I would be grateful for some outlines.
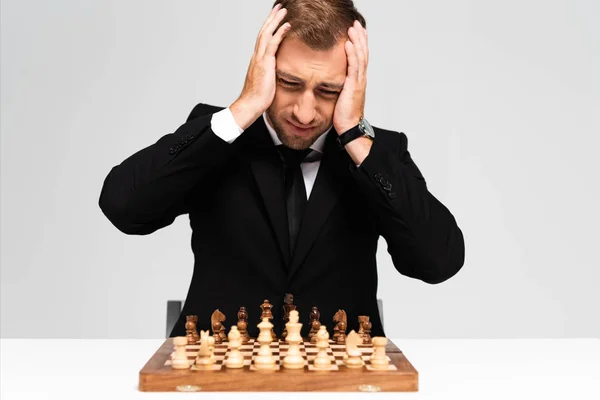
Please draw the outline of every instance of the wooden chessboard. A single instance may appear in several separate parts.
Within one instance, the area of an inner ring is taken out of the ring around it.
[[[198,369],[194,366],[185,370],[172,369],[170,358],[174,351],[173,339],[169,337],[140,371],[139,390],[144,391],[326,391],[418,391],[418,373],[395,344],[388,339],[386,351],[390,363],[387,370],[374,370],[370,365],[370,356],[373,351],[372,345],[359,345],[365,366],[355,369],[347,368],[344,364],[345,346],[334,344],[331,340],[328,352],[331,362],[331,369],[324,371],[314,369],[312,363],[317,353],[316,345],[306,340],[301,345],[301,352],[306,361],[303,369],[292,370],[283,368],[281,362],[289,347],[288,343],[277,341],[271,343],[271,350],[276,360],[276,370],[272,371],[256,370],[253,365],[253,358],[258,353],[259,345],[253,338],[240,349],[245,358],[244,367],[240,369],[229,369],[224,366],[227,350],[227,342],[215,345],[214,352],[217,361],[208,369]],[[200,345],[186,345],[186,352],[190,360],[194,361]]]

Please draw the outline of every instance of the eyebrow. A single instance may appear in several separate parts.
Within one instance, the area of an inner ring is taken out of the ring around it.
[[[300,83],[305,83],[304,80],[293,75],[279,70],[276,70],[277,75],[278,75],[287,79],[302,82]],[[340,90],[344,89],[343,88],[343,84],[340,84],[328,82],[321,82],[317,85],[322,87]]]

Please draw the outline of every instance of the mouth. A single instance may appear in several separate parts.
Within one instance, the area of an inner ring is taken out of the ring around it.
[[[294,132],[298,134],[305,134],[313,130],[316,127],[300,127],[287,120],[285,120],[287,124],[291,127]]]

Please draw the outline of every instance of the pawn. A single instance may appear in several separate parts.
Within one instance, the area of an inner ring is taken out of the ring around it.
[[[317,338],[313,339],[319,330],[321,324],[319,320],[320,318],[320,313],[317,308],[313,306],[309,315],[310,324],[310,328],[311,328],[309,332],[308,337],[310,339],[311,343],[316,343],[316,339]]]
[[[228,348],[227,359],[225,360],[225,364],[227,368],[237,369],[238,368],[243,368],[244,364],[244,359],[243,355],[240,350],[240,348],[242,345],[242,338],[241,334],[238,330],[237,326],[232,326],[229,332],[228,339]]]
[[[188,343],[187,337],[181,336],[179,337],[174,337],[173,342],[175,347],[175,351],[171,358],[171,365],[173,369],[188,369],[191,364],[187,357],[186,350],[186,346]]]
[[[215,345],[216,344],[221,344],[223,340],[221,334],[221,329],[223,329],[223,324],[219,321],[214,321],[212,324],[213,336]]]
[[[372,368],[378,370],[388,370],[389,361],[386,352],[387,338],[383,337],[373,337],[372,340],[374,351],[370,358],[370,363]]]
[[[199,338],[196,330],[197,316],[193,315],[190,315],[186,316],[186,321],[185,325],[186,333],[187,344],[192,345],[196,344]]]
[[[345,344],[346,340],[346,322],[344,321],[339,321],[337,325],[338,331],[338,335],[336,341],[337,344]]]
[[[329,335],[326,328],[323,324],[317,333],[313,336],[316,340],[316,345],[318,352],[314,361],[314,368],[320,370],[325,370],[330,369],[331,365],[331,360],[327,352],[329,345]]]
[[[239,331],[241,336],[242,344],[246,344],[249,340],[249,336],[247,330],[247,321],[248,315],[245,307],[240,307],[240,309],[238,312],[238,320],[237,327]]]
[[[319,320],[317,319],[318,320],[313,320],[311,324],[311,331],[314,331],[313,335],[311,337],[309,333],[309,335],[311,344],[312,343],[317,343],[318,337],[317,339],[317,334],[322,326]]]
[[[359,330],[358,332],[360,336],[361,336],[363,340],[363,344],[371,344],[371,339],[372,341],[370,334],[372,325],[370,321],[370,317],[368,316],[360,316],[358,317],[359,323]]]

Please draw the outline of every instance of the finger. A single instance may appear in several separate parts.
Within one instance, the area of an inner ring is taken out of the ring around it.
[[[277,27],[281,22],[284,18],[287,12],[287,11],[284,7],[278,11],[274,17],[265,28],[260,36],[258,45],[257,54],[261,56],[264,55],[267,46],[269,42],[272,38],[275,31]]]
[[[283,4],[279,3],[278,4],[274,6],[269,15],[263,24],[263,25],[261,28],[262,31],[266,26],[268,26],[279,10],[281,9],[282,5]]]
[[[349,28],[349,35],[351,40],[354,47],[357,60],[357,81],[362,82],[364,78],[364,73],[366,68],[365,64],[364,53],[359,37],[358,30],[354,27]]]
[[[286,33],[291,29],[291,25],[287,22],[281,26],[269,42],[265,51],[264,56],[275,56],[276,52],[284,37]]]
[[[355,25],[357,28],[357,30],[363,52],[365,61],[365,68],[368,64],[369,53],[368,46],[367,30],[361,25],[359,21],[355,21]]]
[[[345,48],[347,56],[348,64],[348,68],[347,77],[352,81],[357,81],[358,75],[358,59],[356,54],[356,50],[352,42],[348,40],[345,44]]]
[[[260,38],[261,37],[264,30],[272,20],[276,14],[281,8],[281,3],[278,3],[271,11],[269,15],[261,27],[259,31],[258,37],[256,41],[255,47],[255,51],[257,50],[259,46]]]

